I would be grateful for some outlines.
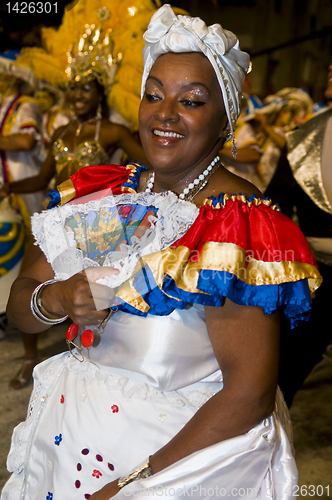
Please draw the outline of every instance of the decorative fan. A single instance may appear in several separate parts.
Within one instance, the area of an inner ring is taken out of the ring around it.
[[[154,238],[153,223],[157,210],[156,208],[140,205],[128,205],[104,206],[97,210],[93,209],[83,212],[76,210],[65,220],[64,227],[67,232],[72,232],[77,247],[82,253],[83,259],[86,263],[97,264],[101,266],[112,264],[117,260],[117,268],[122,266],[122,260],[128,256],[128,249],[137,253],[141,247],[143,240],[145,245]],[[95,330],[87,329],[81,334],[81,343],[83,347],[88,348],[92,345],[96,334],[100,334],[111,316],[115,312],[112,308]],[[79,328],[74,322],[68,329],[66,341],[71,351],[71,345],[75,345],[81,357],[74,356],[80,361],[85,360],[80,347],[73,342],[78,334]]]
[[[57,279],[64,280],[89,267],[114,267],[120,272],[97,280],[97,283],[106,285],[114,289],[120,286],[132,277],[137,264],[143,256],[166,249],[186,232],[198,215],[198,208],[191,203],[179,200],[175,194],[170,192],[160,193],[128,193],[112,196],[104,196],[99,192],[87,200],[87,196],[64,205],[35,215],[32,220],[32,229],[36,240],[51,264]],[[84,347],[91,347],[96,331],[87,330],[82,334],[81,342]],[[78,327],[73,326],[68,330],[67,339],[71,344],[78,333]],[[116,308],[114,306],[99,327],[99,333]]]

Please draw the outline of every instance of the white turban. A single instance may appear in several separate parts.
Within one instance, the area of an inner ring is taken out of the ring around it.
[[[240,50],[238,38],[231,32],[222,28],[220,24],[215,24],[209,27],[200,18],[180,15],[176,16],[169,4],[165,4],[155,12],[151,19],[147,29],[143,36],[146,45],[143,50],[144,70],[142,79],[141,96],[143,97],[147,78],[155,61],[160,55],[170,52],[178,53],[187,52],[202,52],[209,60],[217,76],[220,85],[228,119],[231,129],[231,135],[233,137],[236,121],[240,113],[240,104],[245,76],[249,66],[249,55]]]

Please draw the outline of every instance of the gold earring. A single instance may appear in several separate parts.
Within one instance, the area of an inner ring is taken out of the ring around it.
[[[235,137],[233,133],[232,140],[232,144],[231,149],[233,158],[236,159],[237,151],[236,152]]]
[[[102,108],[101,101],[99,101],[96,114],[96,120],[101,120],[102,118]]]

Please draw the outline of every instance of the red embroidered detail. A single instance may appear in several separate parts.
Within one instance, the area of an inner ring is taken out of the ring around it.
[[[114,405],[111,406],[112,411],[113,413],[117,413],[119,410],[118,406],[114,404]]]
[[[60,402],[62,404],[64,404],[64,399],[65,401],[64,396],[65,395],[61,395]]]
[[[102,474],[99,470],[95,469],[94,468],[92,475],[94,477],[98,478],[102,476]]]

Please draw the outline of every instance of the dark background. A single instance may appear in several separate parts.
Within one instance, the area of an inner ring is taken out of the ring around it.
[[[315,101],[324,101],[323,95],[326,84],[327,68],[332,61],[332,0],[169,0],[161,3],[169,3],[173,6],[182,8],[192,15],[201,17],[209,25],[216,22],[235,33],[239,37],[241,48],[250,54],[253,66],[253,71],[249,78],[252,92],[263,97],[285,87],[300,87],[306,89]],[[57,0],[57,13],[47,14],[26,14],[8,13],[7,0],[2,0],[0,8],[0,52],[12,49],[19,49],[23,47],[40,45],[42,27],[59,26],[66,8],[71,8],[78,0],[70,3],[66,0]],[[11,8],[16,3],[11,0]]]

